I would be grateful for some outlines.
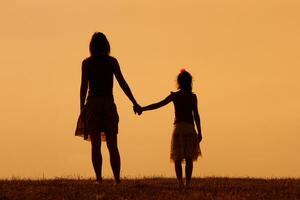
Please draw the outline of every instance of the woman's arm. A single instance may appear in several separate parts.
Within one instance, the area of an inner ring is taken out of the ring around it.
[[[138,106],[139,107],[131,91],[130,88],[124,78],[121,72],[121,70],[117,60],[115,59],[114,58],[115,75],[116,78],[120,86],[124,92],[133,104],[134,106]]]
[[[142,107],[142,111],[152,110],[157,109],[161,107],[166,105],[172,101],[171,95],[168,96],[163,100],[159,102],[153,104],[147,105],[149,106]]]
[[[82,110],[84,106],[87,92],[88,86],[88,80],[87,73],[87,69],[86,69],[87,67],[85,63],[86,62],[82,62],[82,74],[81,79],[80,96],[80,110]]]
[[[198,106],[197,97],[198,96],[194,95],[194,102],[193,109],[194,119],[195,121],[198,134],[198,142],[201,142],[202,138],[201,125],[200,118],[198,110]]]

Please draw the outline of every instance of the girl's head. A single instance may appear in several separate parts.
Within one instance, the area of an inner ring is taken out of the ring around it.
[[[178,89],[184,90],[187,91],[192,91],[192,78],[191,74],[184,69],[182,69],[179,74],[177,78]]]
[[[90,43],[89,48],[91,56],[95,56],[108,55],[110,54],[110,45],[106,37],[103,33],[99,32],[95,32],[92,37]]]

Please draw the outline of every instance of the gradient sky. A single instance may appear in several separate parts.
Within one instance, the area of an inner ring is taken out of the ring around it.
[[[204,156],[194,164],[194,176],[300,177],[299,143],[300,137],[300,56],[300,2],[296,0],[262,0],[258,1],[222,0],[150,0],[114,0],[106,1],[92,0],[82,1],[60,0],[43,1],[33,0],[15,0],[1,2],[0,15],[1,32],[0,43],[0,89],[1,93],[0,114],[0,178],[21,177],[90,177],[94,176],[90,158],[90,144],[78,137],[73,136],[79,111],[79,96],[81,61],[89,55],[88,46],[91,35],[96,31],[105,32],[110,42],[113,54],[119,61],[123,73],[139,103],[144,105],[158,101],[176,89],[175,79],[180,69],[185,67],[194,77],[194,91],[198,96],[203,132],[203,142],[201,146]],[[176,176],[169,158],[170,143],[174,113],[172,104],[158,110],[145,113],[140,117],[133,115],[131,103],[115,81],[114,93],[120,117],[119,132],[119,147],[121,152],[123,177],[164,176]],[[102,147],[104,156],[103,171],[104,176],[111,177],[107,149],[104,142]]]

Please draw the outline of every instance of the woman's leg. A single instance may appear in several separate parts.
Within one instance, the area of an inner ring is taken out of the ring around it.
[[[114,175],[115,181],[116,184],[120,183],[120,157],[118,148],[117,143],[117,134],[106,134],[106,138],[107,146],[109,151],[110,157],[110,162],[112,170]]]
[[[179,160],[175,160],[175,170],[179,186],[180,190],[181,189],[183,185],[182,176],[182,167],[181,162],[183,161]]]
[[[191,159],[186,159],[185,173],[186,175],[186,187],[189,187],[190,186],[190,182],[192,174],[193,168],[193,160]]]
[[[92,155],[92,161],[94,169],[96,176],[97,181],[100,182],[102,181],[102,163],[101,146],[101,141],[100,134],[96,134],[91,136]]]

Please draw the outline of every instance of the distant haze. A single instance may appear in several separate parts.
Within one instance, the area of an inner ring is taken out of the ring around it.
[[[110,42],[113,56],[118,59],[123,73],[139,103],[144,105],[158,101],[164,98],[172,91],[176,90],[176,76],[181,68],[188,70],[194,77],[193,91],[198,95],[199,107],[203,130],[202,157],[194,165],[194,176],[217,176],[286,177],[300,177],[300,122],[300,36],[300,2],[296,0],[263,0],[259,1],[217,0],[167,0],[163,1],[155,0],[112,0],[108,1],[90,0],[84,1],[56,0],[46,1],[30,0],[2,1],[0,16],[1,31],[0,44],[0,89],[1,93],[0,114],[0,178],[8,178],[13,176],[37,178],[42,177],[78,176],[89,177],[94,176],[90,158],[90,144],[78,137],[73,136],[79,111],[79,92],[82,60],[89,55],[88,47],[91,35],[96,31],[105,32]],[[130,102],[115,81],[114,94],[120,117],[119,132],[119,145],[122,162],[122,176],[131,177],[156,176],[175,176],[173,165],[169,159],[170,143],[174,114],[173,104],[158,110],[146,112],[141,116],[134,116]],[[106,146],[103,142],[103,173],[107,178],[112,175]]]

